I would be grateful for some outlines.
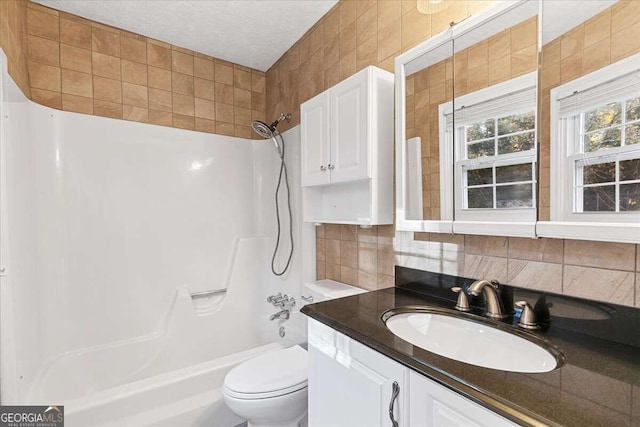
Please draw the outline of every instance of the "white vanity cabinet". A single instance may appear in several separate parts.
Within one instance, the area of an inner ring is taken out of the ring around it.
[[[393,415],[399,427],[409,427],[407,420],[407,409],[408,371],[404,366],[316,321],[309,318],[309,340],[308,344],[309,362],[308,388],[309,392],[309,427],[361,427],[392,426],[389,407],[394,395],[394,383],[397,383],[398,393],[393,406]]]
[[[451,427],[512,427],[518,425],[473,402],[437,383],[417,373],[410,371],[409,376],[409,389],[408,393],[409,403],[409,426],[438,427],[444,426]]]
[[[393,114],[394,75],[376,67],[370,66],[312,98],[301,105],[301,163],[303,194],[304,218],[307,222],[339,223],[367,225],[391,224],[393,220],[393,131],[394,127]]]
[[[309,329],[309,427],[383,427],[392,426],[389,404],[393,401],[393,416],[399,427],[512,427],[516,424],[421,375],[395,361],[315,320],[309,319],[308,325]],[[397,398],[393,399],[394,383],[398,390]]]

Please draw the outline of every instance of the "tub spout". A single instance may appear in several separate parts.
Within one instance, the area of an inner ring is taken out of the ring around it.
[[[289,310],[285,309],[284,309],[270,316],[270,320],[272,321],[276,319],[285,319],[285,320],[289,319],[290,315],[290,314]]]

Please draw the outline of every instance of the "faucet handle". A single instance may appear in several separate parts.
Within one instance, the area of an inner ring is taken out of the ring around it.
[[[278,294],[272,295],[267,297],[267,302],[272,303],[280,299],[282,299],[282,293],[280,292],[276,293]]]
[[[290,309],[296,306],[295,298],[293,297],[289,297],[285,294],[284,296],[276,305],[280,306],[280,308],[285,308]]]
[[[530,304],[526,301],[517,301],[514,306],[521,308],[522,310],[518,323],[518,326],[525,329],[532,330],[539,329],[539,326],[537,322],[535,313],[533,309]]]
[[[451,291],[455,293],[458,293],[458,299],[456,304],[455,309],[463,312],[467,312],[470,311],[469,303],[467,295],[461,287],[453,287],[452,286]]]

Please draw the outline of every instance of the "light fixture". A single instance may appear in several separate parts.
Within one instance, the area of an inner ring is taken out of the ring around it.
[[[420,13],[427,14],[432,14],[440,12],[445,9],[449,6],[452,0],[417,0],[417,9]]]

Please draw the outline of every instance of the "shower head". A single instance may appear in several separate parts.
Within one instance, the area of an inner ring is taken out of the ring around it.
[[[275,128],[272,129],[270,126],[265,123],[261,121],[256,120],[251,123],[251,126],[254,132],[255,132],[259,135],[265,139],[270,139],[273,137],[273,133],[275,130]]]
[[[254,131],[265,139],[269,139],[273,138],[277,131],[277,127],[280,122],[286,120],[288,123],[291,119],[291,114],[285,114],[283,113],[270,125],[258,120],[252,122],[251,126]]]

